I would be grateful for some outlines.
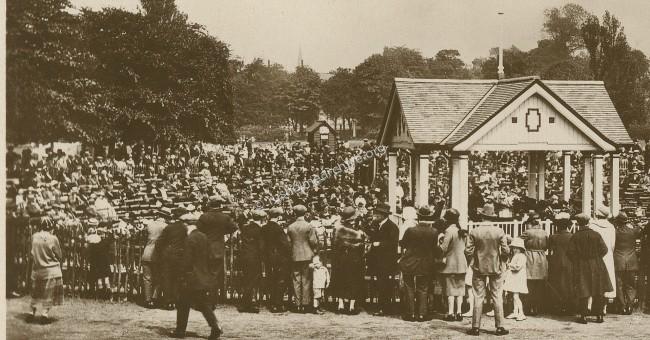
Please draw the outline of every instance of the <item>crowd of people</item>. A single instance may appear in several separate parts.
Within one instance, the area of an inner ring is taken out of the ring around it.
[[[504,327],[503,291],[512,302],[511,319],[521,321],[540,312],[577,313],[582,323],[592,314],[602,323],[610,298],[618,313],[630,314],[636,303],[636,287],[650,270],[650,229],[629,222],[625,213],[610,217],[601,205],[594,221],[570,204],[553,197],[544,204],[525,201],[527,170],[524,154],[472,154],[470,216],[472,220],[514,216],[526,221],[526,232],[514,240],[497,227],[483,226],[469,231],[458,223],[458,211],[448,206],[447,162],[444,154],[434,154],[431,171],[431,206],[414,207],[410,198],[406,154],[399,155],[398,201],[399,223],[395,224],[386,203],[388,180],[383,154],[369,141],[356,148],[340,142],[336,148],[271,143],[261,146],[248,139],[239,144],[209,148],[196,144],[158,150],[140,143],[133,146],[121,145],[70,156],[49,149],[44,158],[25,149],[21,156],[10,149],[7,155],[7,176],[19,179],[8,186],[8,241],[22,220],[39,229],[32,238],[32,276],[33,316],[42,304],[41,318],[47,323],[49,307],[63,302],[63,283],[60,265],[63,251],[55,234],[63,229],[79,231],[88,250],[91,280],[97,282],[98,291],[111,292],[109,239],[147,235],[142,259],[145,306],[177,309],[177,336],[184,336],[190,306],[201,311],[212,328],[212,339],[222,334],[211,307],[217,303],[223,284],[226,239],[235,241],[241,274],[239,312],[259,312],[261,296],[266,295],[270,312],[323,313],[328,301],[333,298],[336,313],[357,314],[366,302],[366,275],[375,281],[376,315],[388,315],[399,290],[402,318],[412,321],[430,321],[434,309],[447,308],[444,319],[450,322],[472,317],[471,334],[478,335],[485,296],[494,316],[498,334],[508,334]],[[628,164],[624,185],[650,186],[650,172],[640,147],[622,153]],[[548,153],[548,192],[561,191],[560,156]],[[325,177],[323,172],[366,152],[373,157]],[[558,231],[549,237],[540,226],[541,219],[553,219]],[[8,263],[8,288],[17,288],[12,269],[16,263]],[[641,239],[643,253],[639,262],[634,245]],[[19,244],[7,247],[9,262]],[[579,163],[575,163],[572,174],[579,177]],[[577,221],[578,229],[571,233],[571,220]],[[264,274],[266,287],[259,286]]]

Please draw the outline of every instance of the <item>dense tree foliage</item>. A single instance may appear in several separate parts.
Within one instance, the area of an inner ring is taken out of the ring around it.
[[[337,68],[325,82],[316,71],[304,64],[289,72],[280,64],[255,58],[250,64],[231,57],[228,46],[207,33],[203,27],[193,23],[177,9],[174,0],[141,0],[140,10],[135,13],[113,8],[75,12],[67,0],[8,0],[7,6],[7,132],[9,141],[18,142],[72,140],[94,143],[143,140],[153,143],[189,141],[223,142],[235,139],[237,127],[246,125],[290,127],[297,132],[315,120],[321,110],[333,119],[360,122],[364,134],[377,129],[385,111],[394,77],[429,78],[477,78],[496,79],[498,49],[492,48],[487,56],[479,56],[467,66],[456,49],[442,49],[432,57],[423,56],[419,51],[402,46],[387,47],[350,69]],[[587,80],[603,80],[625,123],[632,127],[650,123],[650,63],[643,53],[629,46],[621,22],[607,11],[601,20],[578,5],[570,4],[546,10],[542,37],[534,48],[526,52],[514,46],[504,49],[505,74],[508,78],[537,75],[544,79]]]

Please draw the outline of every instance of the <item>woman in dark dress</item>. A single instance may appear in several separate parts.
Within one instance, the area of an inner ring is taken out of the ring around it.
[[[105,225],[100,224],[96,231],[92,226],[88,231],[88,235],[86,236],[87,258],[90,265],[88,276],[88,281],[93,285],[91,289],[95,289],[94,283],[96,283],[96,289],[101,290],[102,294],[95,295],[96,297],[109,298],[111,293],[111,285],[110,281],[111,271],[110,262],[111,264],[110,244],[110,240],[101,230],[106,229]]]
[[[609,251],[602,237],[595,231],[589,228],[590,217],[582,212],[575,217],[578,224],[578,230],[571,238],[567,254],[573,263],[573,267],[575,287],[575,297],[581,300],[579,310],[580,315],[578,322],[584,324],[588,323],[586,317],[589,313],[589,297],[593,301],[591,309],[597,316],[596,322],[600,323],[604,322],[604,306],[606,302],[604,293],[613,290],[612,286],[603,257]]]
[[[556,306],[562,314],[569,313],[574,305],[573,296],[572,263],[567,254],[572,233],[568,229],[572,224],[569,213],[560,213],[555,218],[556,232],[549,237],[548,276],[549,284],[552,288]]]
[[[366,234],[358,228],[355,222],[355,216],[356,212],[353,207],[345,207],[341,214],[342,219],[340,224],[335,227],[334,236],[332,265],[331,288],[333,296],[337,297],[338,303],[338,312],[345,312],[345,301],[349,301],[349,309],[346,311],[350,314],[358,314],[359,310],[355,306],[356,301],[362,294],[364,288],[364,242],[366,238]]]

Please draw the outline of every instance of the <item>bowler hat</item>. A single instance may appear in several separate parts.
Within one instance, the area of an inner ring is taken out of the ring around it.
[[[458,221],[460,214],[458,210],[454,208],[449,208],[451,209],[447,209],[444,215],[444,219],[448,221]]]
[[[427,205],[423,206],[418,209],[418,220],[421,221],[434,221],[434,218],[432,209]]]
[[[391,213],[390,209],[391,210],[389,205],[384,203],[380,203],[375,207],[374,212],[375,212],[387,215],[390,215]]]

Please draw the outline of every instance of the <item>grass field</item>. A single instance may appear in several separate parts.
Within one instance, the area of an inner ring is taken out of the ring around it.
[[[452,339],[475,338],[464,335],[470,325],[470,320],[449,323],[437,319],[429,322],[421,323],[405,322],[396,317],[374,317],[363,312],[356,316],[347,316],[330,313],[321,316],[286,313],[282,314],[272,314],[264,310],[259,314],[239,314],[234,306],[221,306],[215,311],[224,331],[223,339]],[[52,324],[42,325],[27,323],[26,318],[29,307],[29,298],[8,300],[7,311],[7,338],[12,340],[55,339],[67,340],[82,339],[100,340],[105,339],[165,339],[175,324],[175,311],[148,310],[131,303],[113,303],[76,299],[69,299],[50,314],[56,319]],[[646,339],[650,338],[650,315],[638,312],[631,316],[608,315],[604,324],[581,325],[573,322],[573,318],[559,318],[551,316],[532,317],[522,322],[508,320],[505,326],[512,332],[507,338],[530,339]],[[199,312],[191,311],[187,339],[205,339],[209,334],[209,328]],[[494,332],[494,319],[486,316],[483,321],[484,337],[497,338],[488,334]]]

